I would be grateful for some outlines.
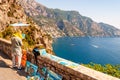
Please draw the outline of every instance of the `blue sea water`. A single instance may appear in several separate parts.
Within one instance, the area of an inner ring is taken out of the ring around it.
[[[58,56],[66,59],[80,64],[82,63],[86,64],[92,62],[104,65],[105,64],[120,64],[120,38],[96,38],[80,37],[64,37],[56,39],[55,40],[53,44],[53,49],[56,55]]]

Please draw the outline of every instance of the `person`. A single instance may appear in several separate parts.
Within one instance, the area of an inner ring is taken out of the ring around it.
[[[20,69],[21,71],[21,64],[22,52],[21,48],[22,44],[22,38],[21,31],[19,31],[14,34],[13,35],[12,39],[11,37],[12,50],[12,66],[13,68],[17,67],[19,71]],[[17,62],[16,60],[17,57]],[[17,65],[17,66],[16,67],[16,65]]]
[[[40,48],[39,44],[38,46],[37,44],[33,49],[32,51],[34,55],[36,64],[38,63],[37,60],[37,56],[41,55],[40,54],[39,50]]]

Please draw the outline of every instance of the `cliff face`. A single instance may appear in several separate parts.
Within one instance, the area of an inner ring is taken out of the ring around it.
[[[65,11],[57,9],[50,9],[44,6],[39,3],[38,3],[34,0],[19,0],[19,5],[20,3],[23,7],[27,15],[33,18],[35,22],[43,28],[45,32],[49,33],[50,35],[54,37],[67,36],[96,36],[98,37],[109,36],[111,37],[120,36],[120,30],[119,30],[112,26],[106,24],[102,24],[102,25],[98,23],[97,23],[91,19],[87,17],[81,15],[76,11]],[[109,31],[107,30],[110,29]]]
[[[7,38],[11,36],[10,34],[12,33],[11,29],[7,27],[10,25],[8,24],[20,22],[27,23],[31,24],[30,25],[29,27],[21,29],[23,33],[24,32],[26,35],[26,40],[27,40],[30,46],[30,44],[32,45],[39,44],[43,44],[43,45],[46,49],[48,51],[51,53],[52,53],[52,39],[50,35],[48,33],[44,32],[42,28],[41,28],[36,24],[35,24],[33,20],[27,16],[26,15],[23,8],[18,4],[18,1],[20,0],[0,0],[0,34],[4,36],[0,36],[1,37],[6,37],[7,35]],[[6,32],[8,31],[9,33]],[[1,34],[2,33],[4,34]]]
[[[36,2],[34,1],[36,0],[19,0],[19,4],[24,8],[26,14],[32,18],[44,31],[45,32],[49,34],[54,38],[54,37],[58,37],[65,36],[64,32],[60,30],[57,26],[56,22],[55,21],[52,17],[53,17],[52,14],[49,13],[49,9],[42,5]]]
[[[26,15],[34,16],[32,15],[36,16],[34,15],[39,15],[39,13],[42,13],[45,17],[47,14],[45,10],[46,9],[43,5],[39,4],[33,0],[19,0],[19,5],[20,3],[23,8],[24,6],[25,12],[28,14]]]
[[[116,28],[113,26],[103,23],[99,23],[100,27],[105,31],[107,31],[105,32],[112,36],[120,36],[120,30]]]
[[[17,4],[17,0],[1,0],[0,3],[0,30],[4,30],[6,26],[7,26],[11,23],[20,22],[18,21],[25,22],[26,22],[26,16],[23,9]]]

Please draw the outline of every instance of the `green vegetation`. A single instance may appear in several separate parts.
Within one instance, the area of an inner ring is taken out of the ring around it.
[[[10,38],[14,32],[12,29],[12,27],[8,26],[10,27],[6,27],[4,31],[1,33],[1,37],[8,39],[10,39]]]
[[[28,43],[25,43],[29,46],[31,46],[35,45],[36,41],[35,43],[34,34],[34,33],[36,29],[34,26],[30,26],[26,28],[21,31],[25,34],[26,34],[25,40],[24,41]]]
[[[52,36],[51,38],[50,34],[44,34],[43,37],[46,37],[50,40],[52,40]]]
[[[27,41],[30,46],[35,44],[34,40],[32,38],[29,34],[26,34],[26,43]]]
[[[24,48],[26,48],[34,45],[35,43],[34,38],[33,40],[34,34],[34,27],[29,27],[23,30],[21,31],[26,34],[26,36],[24,40],[23,39]],[[13,28],[14,27],[7,26],[9,27],[6,27],[4,31],[0,32],[0,37],[2,38],[6,38],[4,39],[10,40],[15,31]]]
[[[81,64],[87,67],[91,68],[104,73],[107,74],[111,75],[112,76],[120,78],[120,64],[116,65],[107,64],[105,65],[97,64],[90,62],[92,63],[86,64]]]

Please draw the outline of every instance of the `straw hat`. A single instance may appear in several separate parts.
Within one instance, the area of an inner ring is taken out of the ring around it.
[[[22,39],[22,35],[20,33],[16,33],[12,35],[15,37],[20,37],[18,38]]]

